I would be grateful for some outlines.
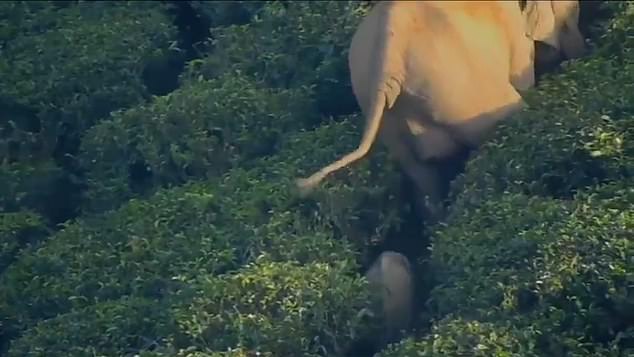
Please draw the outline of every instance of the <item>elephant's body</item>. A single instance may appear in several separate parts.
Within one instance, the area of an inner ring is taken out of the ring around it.
[[[416,153],[419,159],[443,159],[453,155],[463,145],[478,146],[493,126],[509,112],[521,107],[522,99],[510,81],[514,74],[519,86],[525,89],[533,85],[532,41],[525,36],[519,8],[514,9],[504,2],[481,4],[471,2],[441,1],[392,1],[378,4],[359,26],[352,39],[349,55],[349,64],[353,91],[364,114],[370,119],[373,108],[385,95],[395,98],[392,106],[384,107],[382,138],[392,153],[402,151],[394,146],[406,145],[407,132],[413,134],[419,147]],[[512,69],[513,50],[523,60]]]
[[[403,330],[407,330],[410,326],[412,316],[413,298],[413,279],[410,264],[407,258],[403,255],[399,253],[391,251],[384,251],[366,272],[366,277],[372,286],[378,287],[382,293],[383,314],[385,323],[385,330],[382,342],[387,343],[393,341],[399,337],[399,332]]]
[[[361,22],[352,38],[349,54],[349,64],[353,91],[367,121],[362,141],[359,148],[320,170],[307,179],[300,179],[298,183],[305,194],[330,173],[366,156],[377,136],[419,189],[420,197],[429,199],[430,205],[419,199],[422,209],[431,219],[438,218],[442,208],[443,185],[436,164],[449,159],[467,148],[476,148],[488,137],[498,122],[521,109],[525,105],[518,91],[523,91],[535,85],[534,68],[534,38],[544,40],[550,45],[559,46],[559,36],[554,30],[556,25],[566,23],[555,19],[549,2],[532,2],[525,14],[517,1],[380,1]],[[565,12],[572,13],[573,6],[567,6]],[[545,26],[539,27],[539,21],[544,21]]]

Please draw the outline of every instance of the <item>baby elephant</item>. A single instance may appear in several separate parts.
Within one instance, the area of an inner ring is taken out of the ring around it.
[[[384,251],[377,259],[368,270],[365,275],[372,286],[382,289],[382,296],[383,312],[385,324],[384,343],[391,343],[398,339],[402,330],[406,330],[410,328],[413,298],[413,281],[411,268],[408,259],[403,255],[399,253],[391,251]]]

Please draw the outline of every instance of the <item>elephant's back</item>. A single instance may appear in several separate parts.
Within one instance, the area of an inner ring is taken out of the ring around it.
[[[467,6],[470,2],[430,1],[418,9],[417,20],[409,33],[405,56],[407,72],[410,78],[424,78],[426,82],[443,83],[456,87],[471,87],[473,82],[483,80],[508,81],[508,75],[510,59],[510,42],[502,24],[501,15],[494,4],[471,4]],[[420,83],[413,83],[412,87],[426,87]]]
[[[411,38],[405,57],[406,79],[403,85],[403,92],[421,102],[414,108],[406,108],[409,112],[414,111],[422,115],[426,114],[430,116],[429,120],[444,124],[457,124],[477,118],[484,112],[514,103],[518,100],[519,96],[510,83],[510,42],[502,24],[495,16],[500,16],[494,5],[475,7],[461,7],[451,2],[431,2],[437,4],[433,15],[440,16],[426,27],[427,31]],[[427,8],[429,18],[432,12]]]
[[[377,90],[389,76],[402,76],[404,71],[403,56],[407,42],[407,31],[408,24],[411,20],[411,2],[394,1],[392,2],[381,2],[375,5],[369,13],[361,21],[352,37],[348,57],[348,61],[353,91],[364,113],[368,110],[373,100],[373,96]]]

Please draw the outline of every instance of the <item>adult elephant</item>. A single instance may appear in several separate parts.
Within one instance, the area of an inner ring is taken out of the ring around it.
[[[433,221],[442,216],[443,184],[437,164],[449,160],[464,148],[476,148],[487,138],[497,123],[526,105],[518,92],[534,86],[534,41],[542,41],[571,59],[580,56],[585,52],[584,40],[577,28],[579,3],[574,1],[386,1],[377,3],[360,24],[352,39],[348,57],[353,91],[367,121],[361,144],[357,149],[306,178],[296,180],[301,194],[306,195],[328,175],[366,156],[378,136],[419,190],[419,204],[427,218]]]

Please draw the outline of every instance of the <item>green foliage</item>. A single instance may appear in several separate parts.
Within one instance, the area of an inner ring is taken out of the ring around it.
[[[0,3],[0,47],[5,48],[13,40],[17,37],[25,33],[36,33],[52,27],[58,23],[59,19],[56,15],[60,7],[65,5],[63,1],[8,1]]]
[[[346,114],[356,110],[356,102],[351,92],[347,63],[347,55],[350,39],[365,10],[364,4],[356,1],[336,1],[300,2],[266,2],[249,24],[215,28],[211,32],[213,51],[201,61],[192,61],[183,75],[185,81],[202,75],[206,78],[213,78],[233,68],[262,80],[270,86],[288,88],[300,86],[315,86],[316,98],[322,114],[333,115]]]
[[[409,208],[400,189],[401,177],[394,162],[389,160],[386,152],[381,145],[377,145],[372,154],[363,160],[332,174],[317,187],[311,197],[302,201],[310,206],[310,214],[321,220],[326,218],[328,223],[347,240],[357,243],[357,248],[362,251],[384,240],[391,230],[398,230],[403,222],[403,215]],[[329,122],[312,131],[303,132],[297,135],[290,136],[277,157],[275,166],[270,164],[262,167],[273,167],[270,171],[283,175],[289,191],[294,188],[296,178],[306,176],[337,159],[341,156],[357,147],[362,132],[363,118],[359,115],[345,117],[338,122]]]
[[[408,341],[391,352],[393,357],[415,351],[421,356],[446,355],[543,356],[620,356],[632,354],[634,307],[632,298],[634,217],[631,210],[634,194],[630,183],[634,167],[633,122],[634,65],[629,39],[634,17],[632,2],[621,5],[616,19],[607,26],[609,30],[601,40],[601,46],[592,56],[567,64],[561,74],[547,78],[526,97],[529,107],[501,127],[497,135],[469,162],[465,173],[453,187],[453,206],[448,220],[435,229],[430,266],[437,284],[428,303],[435,320],[431,333],[417,341]],[[620,51],[606,50],[618,46]]]
[[[577,195],[574,201],[551,200],[514,194],[491,197],[476,208],[460,211],[451,218],[451,224],[438,232],[435,238],[433,252],[435,278],[441,283],[432,294],[432,306],[437,316],[459,312],[469,316],[476,315],[493,321],[530,314],[524,324],[536,330],[540,335],[538,348],[542,353],[558,355],[560,351],[585,351],[582,340],[592,348],[607,342],[617,344],[619,339],[633,333],[625,330],[633,310],[629,285],[634,274],[631,258],[634,253],[631,234],[634,229],[634,217],[628,209],[634,200],[634,190],[621,182]]]
[[[34,113],[36,118],[28,121],[21,116],[8,111],[2,129],[10,138],[0,141],[2,148],[12,138],[21,146],[19,157],[49,157],[58,146],[61,137],[80,133],[112,110],[138,103],[148,95],[143,83],[142,74],[145,65],[153,58],[165,56],[176,32],[162,12],[162,7],[153,2],[129,2],[105,3],[81,2],[71,6],[58,8],[52,5],[40,4],[47,11],[28,12],[21,19],[20,28],[33,31],[20,32],[6,44],[0,62],[0,91],[4,107],[23,107]],[[35,146],[17,141],[22,132],[36,133],[38,139]],[[20,2],[15,8],[32,8]],[[35,28],[35,20],[39,26],[51,26],[46,28]]]
[[[351,334],[363,330],[358,312],[365,307],[369,299],[366,288],[366,282],[354,274],[354,267],[345,262],[332,264],[316,262],[300,266],[292,262],[274,263],[261,259],[256,263],[245,267],[235,274],[228,276],[203,278],[193,303],[177,312],[179,324],[185,332],[203,352],[223,351],[234,347],[261,352],[265,355],[310,356],[338,353],[350,342]]]
[[[379,354],[380,357],[433,357],[456,356],[491,357],[535,357],[540,355],[536,353],[533,347],[528,341],[535,336],[535,332],[529,329],[525,330],[517,330],[510,326],[505,326],[500,323],[485,323],[474,320],[469,320],[461,318],[447,318],[437,323],[426,337],[418,341],[411,338],[406,339],[397,344],[391,345]]]
[[[160,351],[164,343],[163,339],[173,333],[176,329],[176,324],[169,312],[169,307],[159,301],[146,299],[132,298],[125,298],[118,300],[104,302],[81,309],[44,321],[28,331],[25,335],[15,341],[8,352],[7,356],[32,356],[61,357],[72,356],[76,357],[89,356],[119,356],[141,354],[150,350]]]
[[[0,273],[14,260],[21,250],[36,243],[46,235],[47,231],[46,227],[40,216],[32,212],[25,211],[21,212],[5,213],[0,213]]]
[[[100,303],[70,312],[39,323],[12,344],[8,356],[65,356],[120,355],[139,353],[143,356],[166,356],[219,355],[230,349],[262,352],[266,355],[320,355],[321,351],[335,351],[350,342],[351,334],[369,329],[360,325],[359,309],[365,307],[370,299],[365,281],[354,274],[355,266],[344,261],[339,263],[312,262],[301,266],[290,262],[273,262],[262,256],[256,263],[247,265],[235,273],[218,276],[202,274],[191,281],[192,289],[168,300],[161,301],[136,298],[127,298]]]
[[[160,191],[148,201],[132,201],[113,213],[70,225],[55,236],[44,247],[24,257],[8,269],[1,285],[8,287],[0,292],[0,299],[11,311],[18,321],[46,318],[94,302],[130,294],[154,297],[163,295],[180,285],[171,280],[173,276],[184,275],[191,278],[201,272],[220,272],[237,267],[262,249],[270,249],[281,258],[302,257],[309,259],[343,252],[341,246],[325,238],[324,233],[312,233],[303,226],[297,213],[282,212],[274,218],[270,216],[269,207],[261,206],[270,187],[253,185],[254,192],[240,192],[239,186],[256,178],[238,171],[232,181],[220,180],[168,191]]]
[[[228,169],[245,163],[249,160],[275,153],[283,136],[295,131],[313,121],[315,116],[309,93],[306,89],[284,90],[269,89],[235,73],[228,73],[216,79],[194,81],[165,96],[155,98],[151,103],[137,106],[126,111],[114,113],[110,120],[105,120],[88,131],[82,143],[81,161],[83,167],[87,169],[89,182],[88,203],[93,210],[101,210],[115,206],[131,197],[153,192],[155,188],[181,184],[192,179],[202,179],[220,175]]]
[[[132,201],[121,209],[110,215],[72,224],[55,235],[40,249],[24,256],[7,270],[2,283],[4,287],[0,293],[3,306],[10,308],[20,321],[51,317],[75,307],[82,307],[92,303],[131,294],[152,297],[159,297],[178,287],[171,279],[176,274],[221,271],[235,266],[240,252],[234,252],[234,247],[246,247],[245,236],[231,226],[232,218],[214,207],[214,197],[200,188],[184,194],[178,191],[159,193],[150,201]],[[216,226],[219,219],[223,226]]]
[[[600,54],[608,56],[622,56],[632,58],[632,50],[634,47],[634,1],[606,1],[604,5],[616,16],[608,22],[600,39],[601,45]]]
[[[17,212],[23,210],[32,211],[40,215],[47,225],[53,225],[64,221],[79,211],[77,206],[80,196],[76,189],[77,183],[73,176],[69,175],[62,169],[50,160],[23,162],[16,162],[9,164],[0,164],[0,212]]]
[[[297,173],[297,163],[309,156],[318,163],[328,161],[340,151],[349,149],[359,133],[350,122],[344,121],[293,138],[285,143],[279,156],[262,159],[251,168],[234,168],[222,177],[169,190],[160,190],[148,200],[132,200],[115,211],[71,224],[54,236],[41,248],[24,256],[9,268],[0,283],[4,288],[0,290],[0,314],[5,316],[8,325],[22,329],[42,320],[96,303],[126,296],[161,298],[180,291],[198,276],[212,275],[234,270],[264,254],[272,261],[294,261],[304,264],[315,262],[352,261],[356,258],[351,245],[345,241],[332,239],[332,225],[344,232],[358,226],[357,239],[380,238],[398,218],[384,214],[399,203],[381,183],[381,177],[390,178],[390,173],[383,170],[369,170],[370,161],[365,163],[350,177],[356,180],[331,181],[332,193],[322,192],[319,204],[330,208],[316,216],[307,206],[296,201],[290,188]],[[388,203],[367,221],[359,221],[359,217],[343,215],[369,202]],[[353,182],[364,182],[363,187],[354,187]],[[362,227],[369,232],[368,236],[359,233]]]
[[[457,211],[448,225],[437,232],[433,246],[433,272],[439,284],[432,293],[430,305],[435,315],[458,314],[475,317],[484,322],[513,321],[516,329],[532,329],[536,335],[523,344],[534,344],[537,355],[560,355],[571,352],[584,354],[600,351],[608,345],[615,348],[634,336],[627,326],[633,317],[631,282],[634,277],[634,266],[630,258],[634,255],[634,246],[631,233],[634,229],[634,216],[629,208],[634,200],[634,189],[623,182],[604,186],[578,194],[572,202],[513,194],[498,194],[475,208]]]
[[[222,27],[237,24],[244,24],[250,22],[252,18],[268,1],[250,1],[216,1],[212,2],[206,1],[190,1],[191,5],[200,15],[208,19],[212,27]]]
[[[82,132],[114,110],[141,102],[150,95],[144,85],[143,72],[147,64],[165,57],[176,32],[163,13],[161,5],[153,2],[73,2],[3,2],[0,6],[0,36],[7,36],[0,58],[0,161],[1,168],[0,181],[7,182],[1,189],[0,204],[12,211],[23,209],[34,210],[53,223],[62,222],[72,217],[77,211],[80,184],[77,180],[74,158]]]
[[[57,184],[64,179],[64,174],[62,170],[49,160],[37,164],[33,163],[24,163],[18,162],[11,164],[0,164],[0,203],[1,211],[6,212],[12,212],[19,211],[21,207],[28,207],[45,217],[53,213],[50,208],[51,200],[54,196],[55,190],[59,188]]]

